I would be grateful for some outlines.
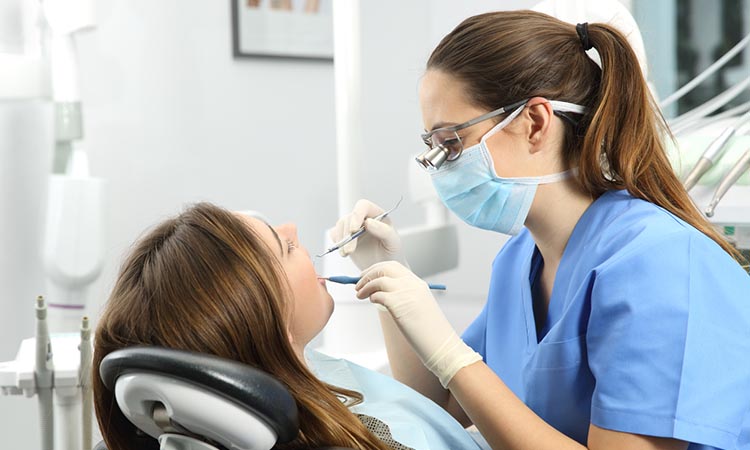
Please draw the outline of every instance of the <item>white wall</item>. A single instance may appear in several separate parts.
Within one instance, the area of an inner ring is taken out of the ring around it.
[[[299,220],[303,243],[317,240],[327,215],[334,214],[334,148],[332,62],[231,58],[229,3],[210,0],[188,2],[139,0],[135,1],[100,1],[100,22],[97,31],[79,39],[82,63],[85,124],[93,172],[108,179],[111,186],[112,249],[120,250],[136,233],[162,216],[172,213],[187,201],[210,200],[231,208],[252,208],[264,212],[272,221]]]

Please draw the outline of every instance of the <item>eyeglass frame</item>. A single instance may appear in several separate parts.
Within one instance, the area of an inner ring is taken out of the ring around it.
[[[456,132],[462,130],[489,119],[512,111],[521,106],[527,103],[530,99],[526,99],[502,107],[484,114],[475,118],[460,124],[447,127],[443,127],[435,129],[421,135],[424,144],[429,147],[427,151],[434,149],[431,139],[432,135],[438,132]],[[463,143],[457,133],[456,136],[461,144],[461,149],[455,157],[449,160],[455,160],[463,153]],[[423,151],[420,156],[425,153]]]

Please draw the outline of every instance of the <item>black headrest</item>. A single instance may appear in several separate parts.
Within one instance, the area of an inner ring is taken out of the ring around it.
[[[298,415],[296,402],[284,385],[266,373],[241,363],[211,355],[157,347],[130,347],[110,353],[104,358],[98,371],[105,386],[113,392],[117,378],[122,375],[138,371],[143,371],[175,378],[206,389],[247,409],[266,422],[277,434],[279,443],[287,443],[296,437],[299,429]]]

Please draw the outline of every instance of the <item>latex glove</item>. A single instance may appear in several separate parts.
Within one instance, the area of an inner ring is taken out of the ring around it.
[[[340,255],[344,257],[349,256],[358,268],[362,270],[378,262],[392,260],[407,265],[406,260],[403,254],[400,239],[388,216],[380,221],[370,219],[384,212],[382,208],[368,200],[362,199],[356,203],[351,213],[339,219],[335,226],[329,230],[329,235],[333,242],[338,242],[355,232],[364,224],[366,232],[356,239],[343,246],[339,251]]]
[[[482,357],[462,341],[447,320],[439,307],[426,282],[422,280],[401,264],[391,261],[375,264],[364,271],[360,280],[355,287],[358,298],[370,298],[371,302],[384,306],[392,316],[395,322],[425,366],[438,377],[443,387],[447,388],[450,381],[460,369],[477,361],[481,361]]]

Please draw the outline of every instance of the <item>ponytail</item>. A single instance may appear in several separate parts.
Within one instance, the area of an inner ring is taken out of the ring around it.
[[[691,225],[712,239],[741,264],[746,263],[740,252],[726,241],[696,207],[676,175],[667,157],[664,144],[665,139],[673,139],[665,120],[648,88],[636,56],[625,37],[613,27],[605,24],[588,24],[588,40],[600,55],[602,68],[597,101],[585,134],[578,159],[579,171],[579,180],[587,191],[597,196],[610,189],[626,189],[634,196],[658,205]]]

